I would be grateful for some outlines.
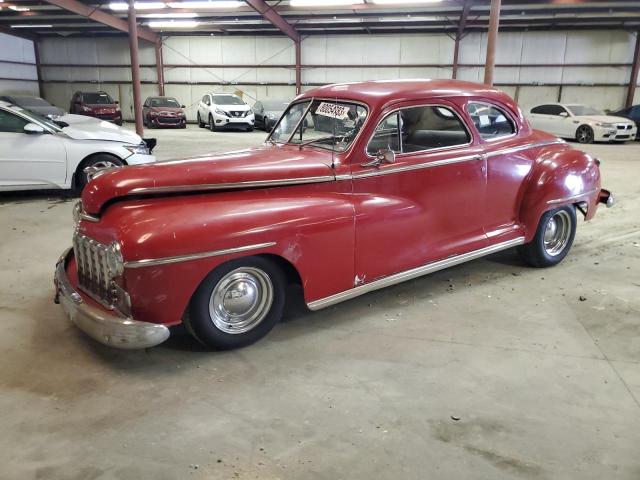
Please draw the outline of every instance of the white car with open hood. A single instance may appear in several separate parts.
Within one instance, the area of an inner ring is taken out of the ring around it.
[[[88,176],[99,169],[156,162],[150,150],[155,145],[155,141],[146,143],[136,133],[110,123],[79,115],[65,115],[52,120],[5,102],[0,102],[0,191],[61,188],[80,191],[88,181]]]
[[[226,93],[212,93],[210,94],[205,94],[198,105],[197,120],[198,125],[202,128],[206,126],[212,131],[225,128],[241,128],[251,132],[254,128],[255,118],[253,111],[249,105],[237,95]]]
[[[626,118],[607,115],[603,112],[591,107],[575,104],[548,103],[539,105],[530,109],[526,116],[529,122],[533,128],[548,132],[563,138],[574,139],[581,143],[603,142],[622,142],[635,140],[637,133],[637,128],[633,121]]]

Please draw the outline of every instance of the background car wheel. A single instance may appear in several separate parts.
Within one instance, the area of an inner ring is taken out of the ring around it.
[[[252,126],[247,128],[247,132],[252,132],[254,129],[254,127]]]
[[[216,128],[214,120],[212,116],[213,115],[209,115],[209,127],[210,131],[215,132]]]
[[[561,262],[567,255],[572,245],[576,231],[576,218],[575,207],[571,205],[548,211],[541,218],[535,236],[532,241],[519,247],[518,251],[525,262],[535,267],[546,267],[555,265]]]
[[[594,134],[593,130],[590,126],[586,125],[581,125],[576,132],[576,140],[580,143],[586,144],[594,142]]]
[[[76,171],[74,182],[74,192],[80,194],[88,182],[88,172],[84,170],[92,167],[100,169],[105,168],[120,167],[124,165],[120,159],[112,155],[106,154],[97,154],[82,162],[81,162]]]
[[[285,303],[285,279],[281,270],[273,261],[260,257],[248,257],[225,263],[212,271],[202,282],[192,297],[184,323],[188,331],[203,344],[218,349],[230,349],[242,347],[253,343],[266,335],[282,317]]]
[[[199,111],[197,114],[197,123],[200,128],[204,128],[205,126],[204,122],[202,122],[201,117]]]

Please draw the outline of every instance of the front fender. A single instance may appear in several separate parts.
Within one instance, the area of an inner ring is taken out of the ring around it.
[[[600,172],[595,160],[584,152],[574,149],[567,145],[558,146],[554,145],[540,151],[534,166],[527,181],[527,186],[524,192],[520,208],[520,218],[525,230],[525,241],[530,241],[535,234],[540,218],[546,211],[563,206],[586,202],[587,206],[586,220],[591,219],[595,213],[598,202],[600,187]]]
[[[208,273],[221,264],[237,257],[264,254],[275,255],[289,262],[298,271],[307,302],[353,287],[354,265],[354,211],[348,191],[348,182],[331,182],[322,184],[283,188],[145,199],[119,202],[108,207],[99,223],[83,222],[81,226],[83,233],[101,242],[119,241],[125,262],[136,262],[208,252],[218,252],[240,247],[269,244],[259,248],[158,265],[125,268],[126,289],[130,294],[134,319],[170,325],[179,323],[194,291]]]

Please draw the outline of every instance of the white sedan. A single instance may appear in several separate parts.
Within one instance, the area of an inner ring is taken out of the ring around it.
[[[533,128],[548,132],[563,138],[574,139],[581,143],[591,143],[595,141],[602,141],[606,142],[635,140],[637,132],[637,128],[633,121],[626,118],[607,115],[596,109],[584,105],[570,104],[550,103],[536,106],[530,109],[526,116],[529,122]]]
[[[205,94],[198,105],[197,120],[198,125],[203,129],[206,125],[212,131],[228,127],[235,128],[242,128],[248,131],[254,130],[255,118],[254,113],[247,103],[238,96],[233,94],[223,93],[214,93],[212,94]]]
[[[113,124],[86,117],[75,115],[58,116],[54,121],[5,102],[0,102],[0,191],[60,188],[81,191],[88,180],[88,176],[97,169],[149,163],[155,162],[155,158],[142,138],[135,133]]]

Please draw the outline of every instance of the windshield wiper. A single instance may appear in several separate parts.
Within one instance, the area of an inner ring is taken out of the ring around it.
[[[332,140],[338,137],[335,135],[330,135],[332,136],[327,136],[314,139],[308,140],[299,144],[298,145],[300,149],[304,146],[309,145],[313,143],[319,142],[327,140]]]

